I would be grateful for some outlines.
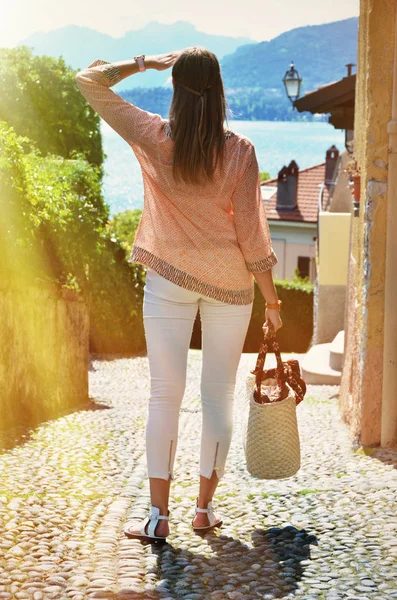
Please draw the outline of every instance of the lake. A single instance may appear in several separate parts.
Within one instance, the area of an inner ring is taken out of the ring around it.
[[[296,161],[300,169],[303,169],[324,162],[326,150],[334,143],[341,153],[344,149],[344,131],[334,129],[331,125],[325,122],[281,122],[259,121],[229,121],[229,129],[249,137],[255,145],[260,170],[269,172],[272,177],[276,177],[281,168],[292,160]],[[104,165],[106,173],[104,180],[104,194],[112,214],[132,208],[143,208],[143,189],[142,178],[139,163],[130,147],[108,124],[101,119],[101,128],[104,150],[107,155]]]

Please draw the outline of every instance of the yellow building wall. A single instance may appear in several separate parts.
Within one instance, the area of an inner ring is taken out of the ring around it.
[[[340,213],[320,212],[319,217],[319,254],[320,264],[318,280],[319,285],[347,285],[348,277],[349,248],[350,240],[351,215],[347,213]]]
[[[386,221],[387,197],[388,141],[387,125],[391,118],[392,87],[397,0],[360,0],[360,10],[355,114],[354,152],[361,170],[360,217],[352,217],[352,244],[349,265],[349,280],[346,316],[346,349],[340,396],[342,412],[357,441],[364,445],[378,445],[380,440],[383,353],[384,290],[385,280]]]

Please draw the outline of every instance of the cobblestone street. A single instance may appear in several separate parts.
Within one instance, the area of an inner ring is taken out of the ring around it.
[[[340,420],[336,386],[309,386],[305,399],[297,408],[301,442],[302,465],[295,477],[278,481],[259,481],[246,472],[241,436],[241,413],[246,375],[255,367],[256,354],[242,354],[236,391],[235,428],[225,473],[214,498],[214,509],[223,516],[224,526],[201,537],[193,532],[190,525],[198,489],[199,431],[201,427],[200,388],[201,351],[190,349],[187,386],[180,417],[179,439],[170,502],[170,536],[167,544],[143,544],[122,534],[125,521],[146,516],[149,500],[144,444],[146,408],[149,391],[149,371],[147,357],[112,360],[93,360],[90,376],[90,395],[97,405],[40,425],[23,443],[0,453],[0,527],[0,599],[126,599],[245,600],[282,598],[380,600],[397,599],[397,459],[391,452],[377,451],[368,456],[361,450],[353,450],[345,424]]]

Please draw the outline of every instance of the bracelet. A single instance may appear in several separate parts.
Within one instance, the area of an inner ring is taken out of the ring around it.
[[[266,302],[266,308],[274,309],[278,309],[281,306],[282,302],[281,300],[277,300],[277,303],[270,304]]]

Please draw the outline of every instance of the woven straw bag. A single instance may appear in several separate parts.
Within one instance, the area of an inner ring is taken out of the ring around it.
[[[265,337],[259,352],[256,367],[246,379],[246,399],[243,423],[243,444],[245,453],[247,470],[254,477],[260,479],[283,479],[295,475],[300,468],[300,443],[296,411],[296,407],[303,399],[306,389],[305,383],[301,377],[299,363],[295,360],[282,361],[276,336],[273,328],[269,326],[265,331]],[[265,356],[272,346],[277,362],[277,368],[264,370]]]

